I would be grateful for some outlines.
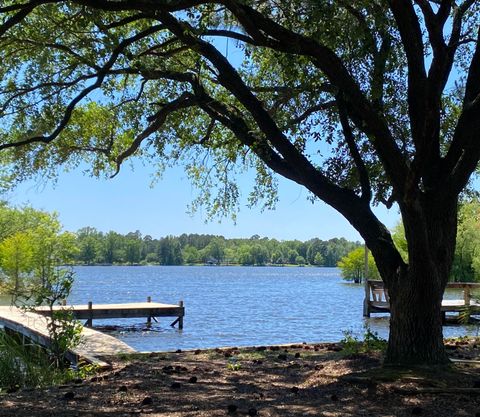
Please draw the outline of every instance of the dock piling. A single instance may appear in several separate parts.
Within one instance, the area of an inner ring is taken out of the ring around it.
[[[147,318],[147,324],[146,322],[147,327],[151,327],[152,319],[152,315],[151,317],[150,311],[148,312],[149,314]],[[151,296],[148,296],[147,299],[147,303],[151,303]]]
[[[177,314],[179,314],[176,319],[172,322],[170,326],[173,327],[178,323],[178,329],[181,330],[183,329],[183,324],[184,308],[184,304],[182,300],[180,300],[178,307],[182,310]]]
[[[88,307],[89,317],[86,322],[86,327],[92,327],[93,325],[93,305],[92,301],[89,301],[88,303]]]
[[[365,294],[364,297],[363,312],[363,316],[369,318],[370,316],[370,288],[368,280],[369,270],[368,262],[369,250],[366,244],[365,243],[364,262],[364,290]]]
[[[183,328],[183,315],[179,317],[179,323],[178,321],[179,327],[179,329],[182,330]],[[182,309],[184,305],[184,304],[182,300],[179,303],[179,305]]]
[[[463,319],[467,322],[470,320],[470,313],[469,308],[470,310],[471,300],[470,287],[468,286],[464,286],[463,289],[463,296],[465,308],[465,315]]]

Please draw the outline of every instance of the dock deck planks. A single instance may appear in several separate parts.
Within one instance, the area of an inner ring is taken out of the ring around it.
[[[123,342],[113,337],[90,328],[84,327],[82,330],[80,344],[70,351],[68,359],[75,363],[80,357],[99,366],[104,366],[108,365],[104,360],[106,357],[114,355],[136,353],[135,349]],[[49,318],[43,315],[28,311],[24,311],[19,308],[11,306],[0,306],[0,324],[7,328],[12,330],[29,338],[36,343],[48,348],[50,344],[50,339],[47,327]]]
[[[54,310],[59,310],[67,308],[71,310],[75,319],[100,319],[123,318],[156,317],[184,317],[184,307],[181,305],[166,304],[154,302],[140,302],[138,303],[108,304],[92,304],[91,308],[87,305],[54,306]],[[38,307],[34,310],[40,314],[49,315],[50,311],[48,307]]]
[[[461,310],[465,307],[465,300],[456,299],[458,300],[450,299],[443,299],[442,302],[442,306],[441,310],[444,312],[457,312]],[[384,301],[369,301],[371,307],[376,310],[371,312],[389,312],[390,306],[388,302]],[[474,312],[480,312],[480,304],[472,301],[469,305],[469,308]]]
[[[447,283],[447,288],[459,289],[463,291],[463,299],[443,299],[441,309],[443,319],[447,318],[446,313],[454,313],[465,314],[466,319],[470,315],[476,315],[480,314],[480,303],[477,299],[472,299],[472,290],[476,289],[480,289],[480,283],[454,282]],[[370,317],[371,313],[390,313],[389,295],[385,287],[383,282],[378,280],[367,280],[365,283],[365,290],[364,309],[363,313],[364,317]]]

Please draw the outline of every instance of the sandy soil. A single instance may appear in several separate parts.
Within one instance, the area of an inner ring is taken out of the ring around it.
[[[458,359],[468,359],[469,363],[457,363],[449,370],[428,369],[402,370],[381,368],[382,358],[379,352],[346,356],[339,344],[314,344],[236,349],[220,349],[204,351],[136,355],[114,360],[112,369],[85,380],[77,380],[72,385],[35,390],[24,390],[0,396],[0,417],[93,416],[97,417],[130,416],[323,416],[327,417],[348,416],[480,416],[480,361],[480,340],[448,342],[449,353]]]

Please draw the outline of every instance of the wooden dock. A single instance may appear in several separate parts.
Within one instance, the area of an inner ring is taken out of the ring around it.
[[[160,317],[176,317],[171,326],[178,324],[179,329],[183,329],[183,319],[185,312],[183,301],[179,301],[179,305],[152,302],[149,296],[147,302],[114,304],[94,304],[90,302],[84,305],[54,306],[53,309],[57,311],[67,308],[72,312],[74,318],[80,320],[86,320],[85,326],[91,327],[94,319],[133,318],[146,318],[148,324]],[[39,314],[46,315],[50,315],[50,311],[49,307],[44,306],[34,309]]]
[[[113,337],[90,328],[84,327],[81,334],[81,339],[79,345],[72,349],[67,354],[67,358],[70,362],[75,363],[82,359],[102,367],[109,365],[104,360],[113,355],[134,353],[137,351],[125,343]],[[49,347],[51,342],[47,326],[49,317],[15,307],[11,306],[0,306],[0,325],[31,340],[35,343],[47,348]]]
[[[446,318],[446,313],[480,314],[480,303],[472,299],[471,294],[471,290],[480,288],[480,283],[447,283],[447,289],[461,289],[463,292],[463,299],[443,299],[441,309],[444,319]],[[390,313],[389,296],[382,281],[376,280],[367,280],[365,287],[364,316],[369,318],[372,313]]]
[[[134,353],[135,349],[123,342],[111,336],[95,330],[91,328],[94,319],[130,318],[146,318],[148,325],[159,317],[176,317],[171,326],[178,324],[179,329],[183,328],[183,318],[185,313],[183,302],[176,305],[151,302],[150,296],[147,302],[141,303],[109,304],[94,304],[90,302],[85,305],[56,306],[52,309],[58,311],[64,309],[71,311],[75,319],[87,321],[82,330],[80,344],[68,352],[67,359],[76,364],[80,358],[100,366],[109,366],[104,360],[111,356]],[[11,306],[0,306],[0,325],[27,338],[44,347],[48,348],[51,343],[47,326],[50,319],[51,311],[49,307],[38,307],[33,311],[25,311],[19,308]]]

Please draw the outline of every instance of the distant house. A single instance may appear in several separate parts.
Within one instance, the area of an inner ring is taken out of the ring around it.
[[[212,266],[218,266],[220,263],[221,262],[217,259],[213,257],[206,258],[205,265]]]

